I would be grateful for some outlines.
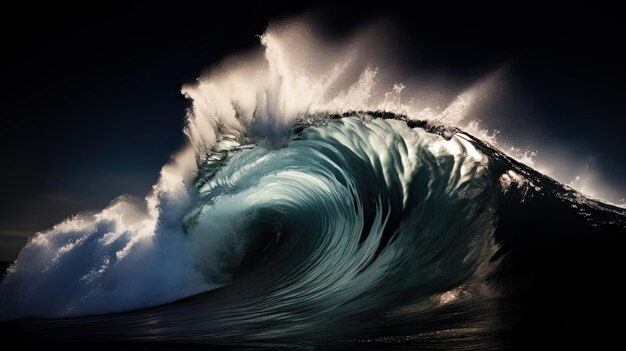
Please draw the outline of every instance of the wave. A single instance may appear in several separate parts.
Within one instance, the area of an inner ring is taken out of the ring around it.
[[[117,337],[177,340],[222,340],[233,336],[252,341],[291,337],[380,337],[383,326],[401,335],[450,337],[475,333],[489,334],[498,326],[497,302],[504,289],[499,279],[510,250],[505,244],[510,237],[511,209],[522,218],[540,218],[532,209],[518,205],[548,195],[541,203],[563,202],[550,208],[559,213],[599,211],[598,220],[589,223],[623,229],[626,215],[621,209],[589,199],[509,157],[491,145],[456,127],[470,109],[466,106],[484,87],[484,83],[467,91],[436,115],[425,115],[399,98],[405,87],[395,83],[390,91],[380,90],[375,81],[379,71],[368,66],[359,71],[349,60],[321,67],[319,61],[295,61],[290,50],[305,28],[271,27],[262,38],[265,50],[262,61],[257,55],[214,71],[195,85],[183,87],[183,93],[192,100],[185,131],[191,142],[161,170],[161,177],[145,200],[122,196],[101,212],[73,217],[32,238],[9,269],[0,287],[0,319],[71,317],[132,311],[127,314],[106,316],[106,324],[115,325]],[[314,54],[320,43],[298,51],[299,58]],[[111,333],[96,327],[88,334],[107,339]],[[313,79],[298,68],[326,72]],[[78,320],[84,326],[98,319]],[[75,323],[69,320],[60,323],[67,328]]]
[[[404,292],[389,282],[405,280],[405,287],[427,298],[472,281],[472,277],[487,273],[486,262],[494,250],[492,235],[495,224],[493,209],[493,183],[486,169],[487,159],[466,139],[457,134],[448,140],[419,128],[411,129],[402,121],[347,117],[319,127],[305,128],[285,146],[240,145],[233,142],[213,153],[201,166],[195,182],[193,197],[168,191],[158,204],[179,211],[165,216],[148,216],[127,200],[117,202],[106,210],[89,218],[74,218],[35,238],[25,248],[3,283],[3,297],[14,316],[52,316],[110,312],[160,304],[227,284],[240,275],[262,275],[268,287],[285,286],[291,304],[347,303],[375,291],[377,296],[386,285],[394,289],[383,294],[386,300]]]

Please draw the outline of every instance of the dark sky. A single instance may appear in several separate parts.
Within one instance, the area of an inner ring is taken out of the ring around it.
[[[284,5],[261,2],[251,5],[231,1],[222,11],[178,1],[166,6],[139,2],[132,5],[71,7],[23,5],[18,11],[2,11],[0,18],[1,35],[0,154],[2,158],[0,214],[0,260],[13,260],[28,236],[80,211],[101,208],[121,194],[145,195],[157,178],[159,169],[185,141],[181,131],[188,102],[180,95],[181,84],[194,81],[201,72],[226,56],[256,46],[269,20],[312,12],[327,35],[342,35],[359,24],[382,17],[395,24],[405,44],[397,53],[418,70],[434,70],[460,84],[468,84],[500,66],[507,65],[507,87],[498,101],[488,112],[493,125],[504,130],[516,145],[545,149],[547,155],[558,155],[561,159],[590,164],[605,182],[622,194],[626,194],[626,151],[622,140],[626,133],[626,117],[623,111],[626,79],[622,14],[614,8],[578,7],[557,8],[504,6],[500,8],[443,6],[414,9],[393,6],[354,8],[296,1]]]

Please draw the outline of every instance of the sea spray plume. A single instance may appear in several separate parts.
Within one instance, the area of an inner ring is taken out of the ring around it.
[[[291,30],[307,40],[299,40],[297,45],[293,36],[288,38],[292,41],[285,42],[281,39],[285,33],[268,31],[260,39],[264,48],[263,52],[257,52],[239,57],[200,79],[197,84],[184,86],[181,92],[192,101],[193,105],[188,116],[185,132],[200,154],[207,154],[215,143],[223,136],[238,138],[255,136],[260,139],[274,139],[288,130],[289,126],[299,117],[312,111],[322,100],[328,90],[344,70],[346,58],[339,59],[338,63],[327,59],[318,68],[306,60],[294,59],[294,56],[287,57],[287,52],[297,49],[299,58],[303,58],[323,45],[315,45],[316,41],[307,28],[297,26]]]
[[[182,93],[190,99],[193,105],[188,114],[185,132],[200,155],[209,153],[212,147],[222,136],[238,138],[249,137],[264,138],[273,140],[286,132],[295,121],[309,114],[340,114],[351,111],[385,111],[461,127],[467,125],[467,116],[473,112],[472,106],[489,96],[490,92],[497,84],[501,71],[494,72],[468,89],[455,93],[453,89],[442,89],[435,94],[432,87],[419,84],[407,85],[402,81],[394,81],[388,73],[398,69],[389,66],[372,51],[372,47],[382,50],[394,50],[374,33],[381,31],[379,26],[367,27],[355,34],[338,42],[323,41],[314,31],[311,25],[301,21],[285,21],[272,24],[260,38],[263,50],[232,58],[218,68],[208,73],[195,84],[183,86]],[[419,82],[419,78],[404,75],[404,79]],[[444,108],[435,109],[434,103]]]

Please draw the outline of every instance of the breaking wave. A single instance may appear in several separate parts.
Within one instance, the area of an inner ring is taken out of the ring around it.
[[[481,316],[492,313],[501,289],[494,279],[507,252],[501,248],[502,237],[497,235],[505,208],[548,193],[582,211],[584,207],[610,212],[610,225],[623,226],[623,211],[588,199],[502,154],[498,149],[459,129],[472,101],[485,92],[484,81],[456,97],[449,97],[447,107],[436,112],[402,96],[406,88],[402,83],[387,84],[376,67],[351,60],[353,52],[368,42],[361,40],[339,51],[317,41],[306,27],[293,24],[272,25],[262,37],[263,52],[233,58],[182,92],[194,103],[188,114],[185,131],[190,144],[166,165],[152,191],[144,200],[121,197],[99,213],[75,216],[32,238],[9,269],[0,287],[0,318],[5,319],[40,317],[70,317],[138,310],[192,297],[179,303],[116,318],[117,336],[190,340],[236,337],[248,340],[262,340],[305,335],[359,337],[386,326],[401,334],[428,319],[423,331],[449,320],[436,314],[443,310],[452,315],[473,314],[472,327],[464,332],[486,332],[497,323],[497,317],[481,323]],[[158,333],[144,330],[147,325],[158,325]],[[448,324],[449,335],[462,335]],[[332,56],[320,62],[319,55]]]

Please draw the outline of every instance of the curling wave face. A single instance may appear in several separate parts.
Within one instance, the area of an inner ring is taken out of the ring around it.
[[[489,259],[494,250],[493,182],[486,167],[487,159],[460,133],[448,140],[419,128],[411,129],[402,121],[350,117],[305,129],[284,147],[228,143],[200,166],[192,195],[185,196],[188,210],[181,218],[181,230],[166,230],[164,221],[160,221],[154,234],[140,232],[150,227],[143,223],[123,223],[127,218],[110,216],[106,211],[89,220],[76,218],[29,242],[2,285],[4,317],[55,316],[109,312],[151,306],[228,284],[235,279],[256,280],[257,310],[249,316],[284,313],[295,321],[322,321],[311,313],[343,315],[392,306],[410,291],[412,304],[471,283],[473,278],[487,273]],[[46,253],[55,253],[55,258],[33,262],[32,257],[40,257]],[[127,207],[118,211],[129,216]]]

